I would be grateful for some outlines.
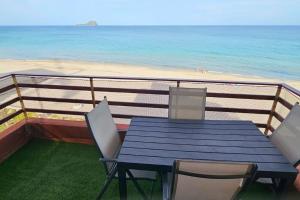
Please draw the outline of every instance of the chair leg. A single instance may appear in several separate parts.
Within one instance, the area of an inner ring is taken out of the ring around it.
[[[126,170],[128,175],[129,175],[130,178],[133,182],[135,186],[141,195],[142,195],[143,199],[148,200],[148,199],[144,192],[137,182],[132,174],[129,170]]]
[[[155,179],[154,181],[153,179],[151,187],[150,199],[152,199],[153,195],[154,187],[155,183]]]
[[[160,178],[160,188],[162,192],[163,190],[163,172],[159,172]]]
[[[104,194],[107,189],[109,185],[113,179],[115,175],[115,173],[113,173],[111,174],[106,179],[104,185],[101,190],[96,199],[96,200],[100,200]]]

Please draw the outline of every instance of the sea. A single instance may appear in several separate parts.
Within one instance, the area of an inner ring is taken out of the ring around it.
[[[31,60],[61,60],[84,61],[107,63],[128,64],[173,69],[182,68],[196,70],[203,70],[236,74],[295,80],[300,80],[300,26],[103,26],[91,27],[69,26],[0,26],[0,59]]]

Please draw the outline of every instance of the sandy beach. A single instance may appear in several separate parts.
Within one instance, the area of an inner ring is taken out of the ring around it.
[[[300,81],[282,80],[271,79],[260,77],[247,76],[197,70],[179,69],[163,69],[155,66],[151,67],[115,64],[69,61],[47,60],[37,61],[39,60],[0,60],[0,74],[12,73],[49,74],[72,75],[114,76],[170,78],[195,79],[241,81],[274,82],[284,82],[300,90]],[[139,102],[166,104],[168,103],[168,97],[166,96],[127,93],[126,95],[117,93],[97,92],[96,99],[102,99],[105,95],[112,101]],[[244,93],[245,94],[275,94],[277,88],[273,87],[266,87],[239,85],[233,86],[214,84],[201,84],[200,87],[206,87],[212,92]],[[215,107],[252,108],[260,109],[271,108],[272,101],[251,100],[246,105],[244,99],[236,99],[208,98],[206,105]],[[99,81],[94,80],[94,85],[98,87],[122,87],[148,89],[161,89],[168,90],[168,83],[159,82],[135,81]],[[51,91],[43,89],[23,89],[21,95],[34,96],[81,99],[90,99],[91,97],[89,92],[59,90]],[[66,104],[50,102],[41,102],[25,101],[26,107],[68,110],[74,110],[88,112],[92,107],[86,104]],[[206,112],[206,119],[245,119],[250,120],[256,123],[266,122],[268,115],[250,115],[243,113],[230,113]],[[152,116],[167,116],[167,110],[144,108],[139,108],[112,106],[111,108],[113,113]],[[73,85],[90,85],[89,81],[61,79],[40,79],[46,84]],[[281,114],[286,115],[289,111],[282,106],[278,106]],[[181,83],[181,87],[196,87],[191,83]],[[282,94],[287,98],[292,98],[290,102],[299,101],[286,94]],[[128,120],[121,119],[116,122],[124,123],[128,123]],[[3,102],[12,97],[3,95]],[[14,106],[19,109],[19,103]],[[26,81],[33,81],[29,79]]]
[[[257,81],[260,82],[284,82],[300,90],[300,81],[288,80],[273,79],[256,76],[249,76],[234,74],[214,72],[201,70],[201,68],[197,70],[191,69],[165,69],[155,66],[139,66],[122,64],[102,63],[91,62],[75,61],[51,60],[0,60],[0,74],[13,73],[11,72],[19,73],[50,74],[82,75],[107,76],[140,77],[172,78],[196,79],[215,80]]]

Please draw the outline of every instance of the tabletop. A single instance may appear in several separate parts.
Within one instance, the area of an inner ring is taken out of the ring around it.
[[[252,121],[223,120],[173,120],[165,118],[136,117],[132,119],[118,158],[118,163],[129,168],[158,170],[160,169],[171,170],[174,159],[187,159],[217,161],[242,162],[247,162],[256,163],[258,167],[257,172],[258,177],[279,177],[283,178],[294,177],[298,173],[295,169],[270,141],[259,130]]]

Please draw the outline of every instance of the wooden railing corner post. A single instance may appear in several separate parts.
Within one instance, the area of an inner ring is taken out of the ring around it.
[[[271,128],[272,119],[276,110],[277,105],[279,101],[280,96],[282,88],[282,84],[279,84],[277,88],[275,96],[271,109],[267,122],[266,128],[265,129],[264,133],[266,136],[268,132]]]
[[[10,75],[12,76],[12,79],[17,93],[20,103],[22,111],[25,117],[25,121],[26,119],[27,121],[28,117],[25,106],[21,93],[20,89],[18,85],[17,79],[15,74]]]

